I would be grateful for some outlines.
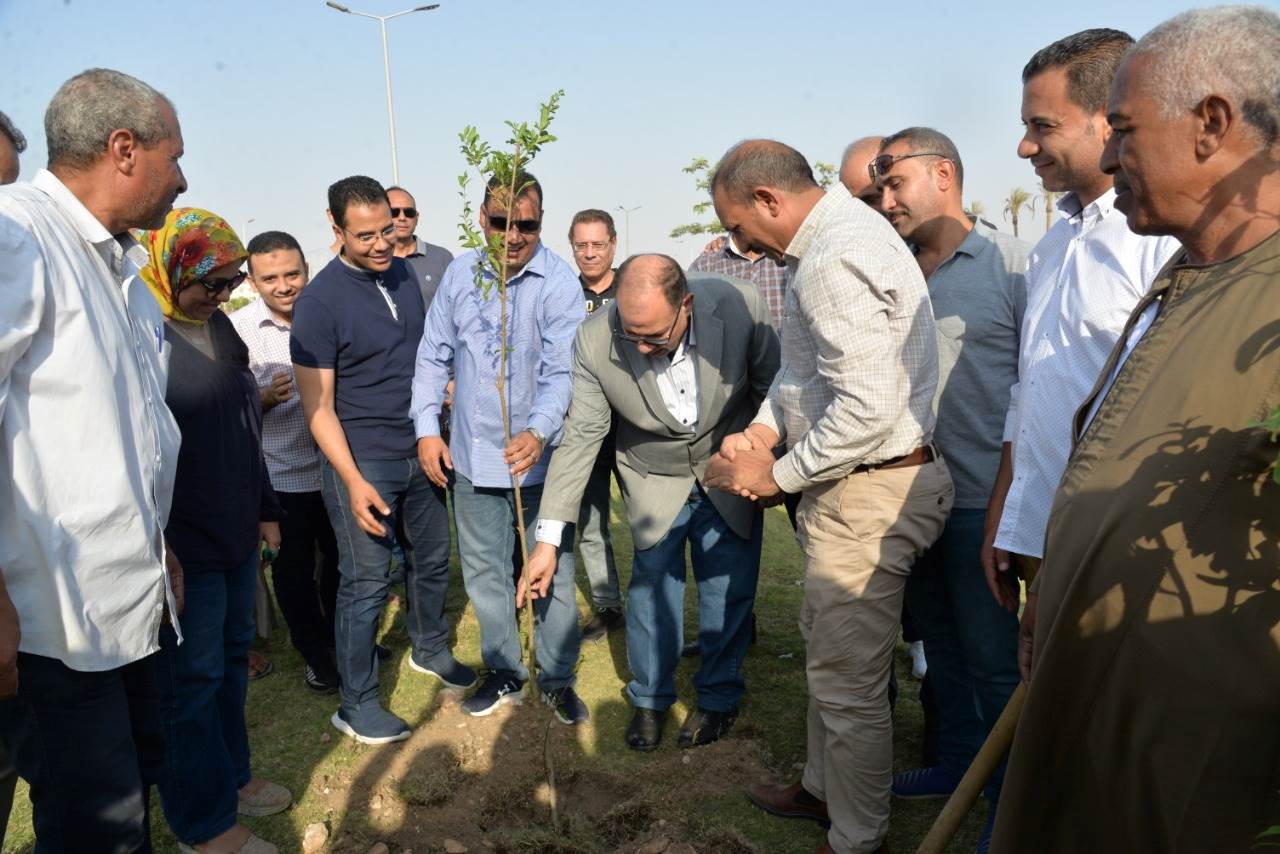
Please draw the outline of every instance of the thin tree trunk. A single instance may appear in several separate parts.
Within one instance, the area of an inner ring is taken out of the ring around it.
[[[527,628],[525,643],[525,653],[529,678],[528,690],[536,703],[538,699],[536,648],[536,624],[528,564],[529,554],[520,476],[511,474],[515,505],[517,533],[520,547],[521,576],[526,592],[524,608]],[[507,235],[504,231],[502,252],[499,275],[500,323],[500,367],[497,384],[506,446],[510,444],[512,437],[506,382],[509,350],[508,325],[508,295],[507,291],[509,259],[506,250]],[[543,755],[546,771],[553,828],[559,831],[558,798],[555,769],[549,745],[551,716],[549,714],[543,747]],[[520,148],[518,144],[513,153],[511,182],[507,189],[507,206],[508,228],[514,219],[517,194],[516,184],[521,170]]]

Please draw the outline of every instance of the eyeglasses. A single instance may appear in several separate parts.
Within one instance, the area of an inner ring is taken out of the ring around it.
[[[609,246],[611,241],[607,242],[594,241],[592,242],[576,242],[571,245],[575,253],[583,253],[589,249],[597,253],[602,252]]]
[[[418,217],[419,213],[417,209],[413,207],[391,207],[390,210],[392,218],[400,218],[402,211],[405,218],[414,219]]]
[[[199,278],[194,281],[199,284],[207,291],[210,296],[214,296],[220,293],[224,290],[229,290],[234,291],[247,277],[247,272],[240,271],[229,278],[219,279],[213,279]]]
[[[541,221],[536,219],[509,220],[507,216],[488,215],[488,226],[496,231],[505,232],[513,225],[521,234],[535,234],[541,229]]]
[[[352,236],[360,246],[367,247],[373,245],[379,236],[390,243],[395,234],[395,229],[394,225],[390,225],[378,232],[368,232],[354,233],[344,227],[341,227],[343,231]]]
[[[948,158],[948,155],[937,152],[920,152],[897,155],[882,154],[870,161],[867,166],[869,176],[872,181],[878,181],[891,168],[894,163],[900,160],[918,157],[930,156]]]
[[[622,340],[637,344],[643,344],[657,348],[669,348],[672,344],[672,334],[676,325],[685,306],[681,305],[677,310],[672,322],[664,337],[658,338],[631,335],[620,330],[616,330],[615,334]]]

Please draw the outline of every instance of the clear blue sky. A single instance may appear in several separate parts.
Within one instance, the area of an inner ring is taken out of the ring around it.
[[[670,240],[669,229],[690,219],[698,194],[681,168],[698,154],[713,160],[742,137],[769,136],[792,144],[812,159],[836,162],[850,139],[918,124],[934,126],[953,137],[966,163],[967,198],[979,200],[1002,229],[1002,201],[1013,186],[1035,189],[1035,175],[1014,153],[1020,130],[1020,68],[1035,50],[1066,34],[1092,26],[1117,27],[1138,36],[1187,6],[1141,0],[1056,3],[936,2],[710,2],[584,3],[565,0],[441,0],[441,8],[396,19],[389,27],[401,177],[424,211],[418,234],[454,249],[457,243],[458,130],[473,123],[489,141],[503,141],[504,119],[532,120],[539,103],[558,87],[567,91],[553,130],[559,137],[532,166],[546,189],[546,243],[567,256],[566,224],[577,209],[643,206],[631,216],[630,249],[668,252],[688,262],[705,239]],[[318,0],[219,0],[199,3],[121,4],[104,0],[0,0],[0,104],[31,141],[22,161],[23,180],[45,163],[42,114],[59,83],[89,66],[107,66],[138,76],[167,94],[177,107],[187,147],[183,165],[191,189],[178,202],[211,209],[250,233],[278,227],[294,233],[308,252],[328,244],[324,191],[337,178],[362,172],[390,184],[390,158],[378,23],[335,12]],[[351,7],[384,15],[410,7],[414,0],[352,0]]]

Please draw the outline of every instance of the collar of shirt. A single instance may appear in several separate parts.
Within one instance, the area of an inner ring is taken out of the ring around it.
[[[425,256],[427,249],[426,241],[415,235],[415,243],[414,250],[409,255],[403,257],[412,257]]]
[[[527,275],[533,275],[544,279],[547,277],[548,251],[540,239],[538,246],[528,263],[516,274],[507,281],[509,285],[517,284]],[[483,250],[476,250],[476,264],[486,257]]]
[[[126,232],[120,235],[112,235],[106,228],[82,203],[57,176],[45,169],[40,169],[30,183],[52,198],[70,218],[78,234],[98,251],[119,279],[123,279],[122,258],[128,254],[136,264],[139,260],[135,250],[142,247]]]
[[[281,330],[287,331],[291,329],[291,324],[281,322],[274,314],[260,296],[243,307],[238,311],[246,312],[256,328],[261,328],[269,325]]]
[[[1088,205],[1082,205],[1077,194],[1073,192],[1066,194],[1055,206],[1074,227],[1090,226],[1105,219],[1114,209],[1114,203],[1116,194],[1114,188],[1111,188]]]
[[[989,236],[993,230],[989,228],[979,221],[974,221],[973,226],[965,238],[942,263],[939,268],[957,255],[965,255],[971,258],[976,258],[992,247],[992,243]]]
[[[784,253],[789,258],[801,260],[812,244],[816,236],[837,208],[839,201],[836,195],[829,191],[813,207],[803,221]],[[845,192],[846,197],[851,201],[852,197]]]
[[[756,259],[752,259],[738,249],[733,239],[732,235],[726,235],[723,251],[729,257],[743,260],[753,264],[767,256],[762,255]]]

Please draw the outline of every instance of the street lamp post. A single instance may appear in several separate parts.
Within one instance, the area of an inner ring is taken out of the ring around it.
[[[636,206],[628,209],[620,205],[615,208],[624,213],[624,255],[630,258],[629,243],[629,219],[630,213],[642,208],[642,206]]]
[[[381,29],[389,129],[392,165],[392,182],[399,185],[397,148],[391,83],[389,67],[389,58],[387,32],[387,21],[416,12],[433,10],[439,7],[438,3],[419,6],[389,15],[381,16],[354,10],[344,5],[329,0],[325,5],[340,12],[373,19],[379,21]]]

